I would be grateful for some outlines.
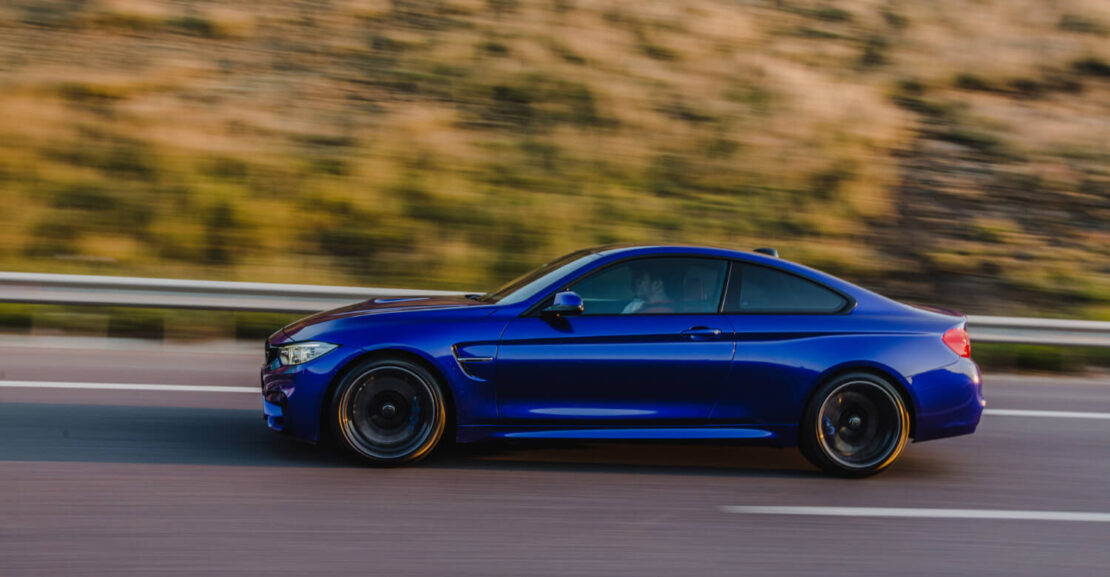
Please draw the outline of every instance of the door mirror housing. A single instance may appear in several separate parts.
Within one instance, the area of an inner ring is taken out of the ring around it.
[[[570,291],[563,291],[555,294],[552,304],[543,309],[543,315],[562,316],[569,316],[582,314],[584,310],[584,305],[582,299],[577,293]]]

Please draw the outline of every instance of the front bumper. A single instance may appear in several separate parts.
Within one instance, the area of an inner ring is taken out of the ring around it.
[[[267,345],[267,361],[261,370],[261,385],[263,401],[263,416],[269,428],[307,441],[316,441],[320,439],[321,415],[329,388],[339,370],[347,361],[360,353],[358,349],[342,346],[316,359],[299,365],[283,366],[273,350],[282,343],[275,343],[271,340]]]
[[[277,403],[266,400],[264,396],[263,403],[263,417],[267,422],[268,427],[281,433],[284,429],[284,402]]]

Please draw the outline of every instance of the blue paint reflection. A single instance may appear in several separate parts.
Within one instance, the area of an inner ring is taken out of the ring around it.
[[[595,439],[599,440],[634,439],[680,440],[687,439],[764,439],[775,436],[770,431],[746,428],[732,428],[702,427],[700,428],[647,428],[633,429],[623,428],[547,430],[514,432],[504,434],[504,438],[537,439]]]
[[[566,407],[557,407],[553,408],[542,408],[530,410],[529,413],[540,415],[567,416],[596,417],[646,416],[655,414],[659,411],[651,410],[629,409],[590,408]]]

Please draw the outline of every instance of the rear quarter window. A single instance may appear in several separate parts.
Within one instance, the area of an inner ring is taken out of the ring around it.
[[[725,305],[725,313],[736,313],[826,314],[839,312],[847,306],[848,300],[839,294],[814,282],[793,274],[762,266],[736,263],[733,267],[732,277],[729,282]]]

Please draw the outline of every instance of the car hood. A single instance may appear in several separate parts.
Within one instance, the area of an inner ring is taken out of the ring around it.
[[[490,304],[460,296],[427,295],[399,296],[384,296],[372,297],[362,302],[318,313],[299,320],[281,329],[288,337],[292,337],[307,326],[335,320],[376,314],[435,309],[463,308],[477,306],[486,306]]]

